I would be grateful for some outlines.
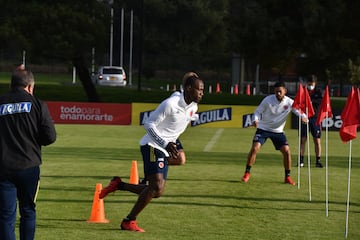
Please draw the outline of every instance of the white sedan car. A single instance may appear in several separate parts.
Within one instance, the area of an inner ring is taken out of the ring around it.
[[[101,66],[103,67],[99,67],[99,69],[93,80],[95,84],[105,86],[126,86],[127,82],[126,81],[126,76],[125,72],[123,68],[118,66]]]

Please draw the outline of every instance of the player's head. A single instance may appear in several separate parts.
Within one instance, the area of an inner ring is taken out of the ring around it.
[[[308,90],[312,91],[313,89],[314,91],[317,82],[317,78],[316,75],[310,75],[307,79],[307,86]]]
[[[274,91],[276,98],[280,101],[282,101],[287,92],[287,89],[284,82],[283,81],[279,81],[274,84]]]
[[[184,75],[183,79],[183,83],[184,95],[186,103],[190,104],[192,102],[196,102],[196,103],[200,102],[204,93],[204,85],[203,81],[199,78],[198,74],[197,74],[193,72],[189,72]]]
[[[30,93],[32,94],[34,86],[34,77],[32,72],[22,67],[20,68],[18,67],[12,74],[11,79],[10,88],[14,90],[14,89],[18,89],[20,88],[25,89]]]
[[[183,89],[185,84],[185,83],[188,78],[193,77],[199,78],[198,74],[194,72],[188,72],[184,74],[182,81]]]

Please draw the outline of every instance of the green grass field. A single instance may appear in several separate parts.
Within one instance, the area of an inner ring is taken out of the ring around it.
[[[208,145],[215,134],[220,130],[216,128],[188,128],[181,138],[187,155],[187,165],[170,167],[166,190],[164,196],[151,202],[138,218],[139,224],[147,233],[137,233],[119,230],[119,223],[129,212],[138,197],[130,193],[118,191],[104,199],[106,217],[111,222],[106,224],[87,223],[91,210],[96,184],[101,182],[105,187],[112,176],[118,175],[128,182],[132,160],[138,160],[139,174],[142,178],[142,162],[138,142],[144,133],[143,127],[125,126],[77,125],[56,125],[58,136],[56,143],[43,149],[43,164],[41,168],[41,185],[37,203],[37,223],[36,240],[69,239],[73,240],[88,239],[112,240],[117,239],[208,239],[345,239],[347,186],[349,145],[341,142],[337,132],[329,132],[329,217],[325,211],[325,169],[318,169],[311,166],[312,186],[312,202],[309,201],[308,168],[301,168],[301,187],[287,185],[283,183],[284,174],[282,164],[281,154],[273,149],[271,140],[264,145],[252,170],[252,177],[246,185],[240,181],[245,168],[246,156],[250,146],[254,129],[224,129],[214,146]],[[359,140],[353,140],[353,150],[348,239],[360,239],[360,231],[358,225],[360,218],[360,192],[358,191],[360,180],[360,157]],[[295,162],[297,158],[297,130],[287,130],[287,136],[291,145],[293,160],[292,176],[296,181],[298,176]],[[325,150],[325,142],[323,137],[323,150]]]

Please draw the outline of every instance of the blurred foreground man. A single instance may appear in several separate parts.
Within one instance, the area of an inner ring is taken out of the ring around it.
[[[36,224],[36,215],[35,204],[37,193],[39,187],[41,156],[41,146],[46,146],[56,141],[56,132],[53,122],[46,105],[33,95],[34,87],[34,75],[22,66],[16,69],[13,73],[11,79],[10,91],[0,97],[0,240],[16,240],[15,231],[17,200],[19,205],[20,221],[19,228],[20,236],[19,240],[34,240]]]

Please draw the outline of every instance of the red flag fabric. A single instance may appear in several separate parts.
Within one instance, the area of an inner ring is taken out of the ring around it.
[[[347,142],[357,137],[357,128],[360,124],[360,100],[359,89],[352,87],[350,94],[349,94],[344,108],[341,114],[342,124],[342,125],[339,132],[341,138],[343,142]]]
[[[317,118],[316,123],[316,125],[320,125],[323,119],[326,118],[326,114],[327,112],[327,117],[330,118],[332,117],[332,109],[330,103],[329,91],[328,86],[326,86],[325,91],[321,104]]]
[[[304,110],[305,110],[304,112],[306,113],[308,118],[310,118],[315,115],[315,112],[312,105],[311,98],[310,99],[309,93],[306,86],[303,88],[305,89],[304,93],[305,97],[305,106]]]
[[[351,102],[350,110],[349,115],[344,116],[345,121],[344,126],[356,125],[360,125],[360,90],[357,88],[354,89],[354,94],[353,99]]]
[[[292,108],[297,109],[302,113],[306,111],[304,111],[305,107],[305,103],[304,89],[302,84],[300,83],[299,87],[293,102]]]

